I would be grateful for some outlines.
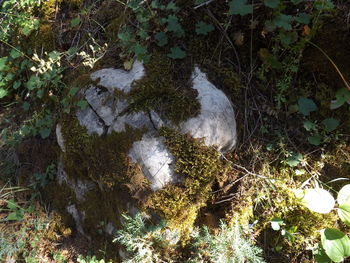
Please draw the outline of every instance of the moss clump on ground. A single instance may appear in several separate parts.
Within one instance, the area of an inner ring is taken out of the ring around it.
[[[130,93],[129,98],[131,111],[149,111],[154,110],[167,119],[172,121],[177,124],[199,113],[200,105],[196,99],[197,95],[196,91],[190,87],[192,85],[190,78],[191,70],[182,76],[174,76],[174,72],[177,72],[178,67],[175,62],[164,56],[166,55],[154,54],[149,64],[145,64],[146,75],[140,80],[135,82],[135,86]]]
[[[187,135],[183,135],[169,128],[162,128],[159,132],[160,135],[165,137],[165,143],[170,151],[176,158],[176,167],[175,172],[184,178],[183,184],[175,185],[170,185],[152,194],[145,203],[145,207],[154,209],[164,216],[170,228],[179,229],[185,237],[190,232],[198,213],[199,209],[204,206],[210,197],[211,187],[215,179],[219,177],[221,173],[225,173],[225,167],[219,158],[218,152],[214,149],[203,146],[202,141],[194,139]]]
[[[278,249],[282,249],[283,253],[298,256],[298,254],[303,252],[305,248],[310,246],[319,240],[319,230],[329,227],[334,227],[337,221],[337,215],[333,213],[325,214],[314,213],[304,206],[300,202],[292,191],[296,186],[292,184],[293,180],[286,175],[286,171],[280,171],[273,168],[269,172],[270,178],[275,178],[275,180],[268,180],[264,181],[250,178],[243,181],[238,190],[241,195],[232,205],[232,211],[226,216],[232,220],[238,220],[246,225],[251,222],[256,221],[257,223],[254,227],[254,234],[258,235],[265,231],[267,239],[263,242],[267,242],[272,248]],[[292,234],[291,240],[282,236],[280,231],[274,231],[271,227],[271,220],[274,218],[280,218],[286,224],[281,227]],[[290,175],[293,172],[289,171]]]

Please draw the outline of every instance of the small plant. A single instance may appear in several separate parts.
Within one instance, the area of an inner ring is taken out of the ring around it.
[[[100,260],[95,257],[97,256],[87,256],[85,257],[81,255],[79,255],[77,259],[77,262],[80,263],[105,263],[107,262],[103,259]]]
[[[233,226],[229,226],[223,222],[221,222],[219,234],[211,234],[208,228],[204,227],[201,231],[194,233],[193,238],[198,241],[195,243],[196,249],[198,254],[196,258],[192,259],[191,262],[231,263],[242,263],[246,262],[253,263],[263,263],[265,262],[262,257],[262,250],[258,247],[252,244],[252,242],[243,237],[243,232],[241,228],[237,223]]]
[[[303,190],[295,190],[296,195],[306,207],[310,209],[311,211],[324,214],[329,213],[333,210],[337,201],[338,206],[336,209],[340,220],[350,227],[350,184],[343,187],[338,193],[337,200],[335,201],[332,195],[326,190],[319,188]],[[318,262],[342,262],[344,258],[350,256],[350,240],[346,234],[339,230],[334,228],[328,228],[321,230],[321,243],[322,245],[317,252],[315,257]]]
[[[254,245],[251,241],[243,237],[243,230],[236,224],[233,226],[229,226],[222,222],[218,234],[211,234],[208,228],[196,229],[192,232],[188,245],[191,248],[192,254],[191,258],[183,259],[183,262],[194,263],[210,262],[215,263],[263,263],[264,261],[261,256],[262,250]],[[118,231],[116,241],[125,247],[130,256],[124,262],[132,263],[135,262],[150,262],[154,263],[159,262],[179,262],[179,253],[174,253],[178,258],[174,258],[161,254],[165,249],[181,249],[174,237],[174,233],[169,234],[169,229],[163,224],[156,226],[152,225],[147,228],[145,220],[139,213],[134,218],[124,215],[125,222],[123,230]]]

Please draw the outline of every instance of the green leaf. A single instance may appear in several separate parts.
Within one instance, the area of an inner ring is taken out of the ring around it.
[[[6,68],[6,64],[8,57],[3,57],[1,58],[0,59],[0,71],[4,70]]]
[[[17,89],[21,86],[21,82],[20,81],[16,81],[14,82],[12,87],[14,88],[12,89]]]
[[[350,204],[350,184],[346,184],[348,185],[343,186],[338,193],[337,200],[337,201],[339,205],[346,204]]]
[[[247,4],[247,0],[231,0],[229,3],[229,14],[232,15],[236,15],[238,14],[242,16],[253,13],[253,5]]]
[[[177,37],[182,37],[186,34],[185,33],[182,27],[179,23],[179,22],[178,18],[174,15],[169,15],[166,19],[167,24],[167,28],[169,32],[173,32]]]
[[[315,123],[308,121],[306,121],[303,123],[303,127],[308,131],[313,131],[317,130],[317,125]]]
[[[309,116],[311,112],[316,111],[318,109],[316,104],[315,104],[313,100],[307,98],[301,97],[300,99],[299,97],[298,104],[299,110],[303,115],[308,116]]]
[[[303,157],[303,155],[299,153],[292,153],[291,156],[288,157],[286,162],[289,166],[294,167],[298,165],[302,159]]]
[[[28,111],[30,107],[30,104],[27,102],[25,102],[22,104],[22,108],[26,111]]]
[[[168,4],[165,9],[169,11],[173,11],[175,12],[179,11],[179,9],[173,1],[169,3]]]
[[[313,189],[308,189],[304,191],[304,195],[301,199],[302,204],[306,206],[311,211],[323,214],[329,213],[334,207],[335,205],[335,201],[332,195],[327,191],[321,188],[317,188]]]
[[[329,258],[322,247],[321,248],[320,247],[315,255],[315,259],[317,263],[332,263],[331,259]]]
[[[10,213],[7,217],[6,220],[11,221],[19,221],[23,219],[23,216],[22,215],[17,213],[18,212],[14,212]]]
[[[73,18],[70,22],[70,26],[72,27],[75,27],[79,25],[81,22],[81,21],[80,17],[75,17],[77,18]]]
[[[302,2],[303,1],[305,0],[292,0],[290,1],[294,4],[298,4]]]
[[[295,32],[280,32],[279,37],[279,38],[281,42],[284,46],[288,46],[293,43],[297,41],[298,37],[298,34]]]
[[[147,48],[139,43],[137,43],[133,48],[133,50],[135,54],[138,58],[142,60],[142,59],[147,53]]]
[[[14,59],[15,59],[21,56],[21,52],[20,52],[16,49],[12,49],[10,53],[10,56]]]
[[[49,128],[43,128],[45,129],[40,129],[39,133],[40,133],[42,139],[44,139],[48,138],[51,132],[51,129]]]
[[[338,214],[341,220],[348,226],[350,226],[350,204],[344,204],[340,205],[338,210]]]
[[[288,31],[291,30],[292,30],[292,28],[291,24],[293,20],[293,16],[282,14],[278,14],[280,15],[277,15],[273,21],[273,22],[276,26],[284,29]]]
[[[322,137],[318,134],[312,136],[309,136],[307,139],[309,143],[313,145],[318,146],[320,145],[322,141]]]
[[[72,47],[68,49],[67,54],[70,56],[75,55],[77,53],[78,49],[77,47]]]
[[[196,29],[195,29],[197,34],[200,35],[206,35],[210,32],[211,32],[215,29],[213,25],[211,24],[206,23],[202,21],[201,21],[196,24]]]
[[[295,19],[298,23],[305,24],[309,24],[311,20],[311,18],[309,14],[305,13],[299,13],[298,16],[295,17]]]
[[[329,10],[334,9],[334,5],[332,1],[333,0],[319,0],[315,1],[314,5],[316,9],[323,10]]]
[[[336,109],[340,107],[345,103],[348,101],[350,101],[350,91],[348,89],[344,88],[341,89],[337,91],[335,96],[336,98],[336,100],[332,101],[331,104],[330,108],[332,109]],[[0,64],[1,66],[1,62]]]
[[[181,59],[185,58],[187,54],[186,53],[186,52],[182,50],[182,49],[177,46],[176,46],[172,48],[171,47],[170,52],[167,56],[173,59]]]
[[[195,0],[195,5],[199,5],[206,2],[208,0]]]
[[[328,118],[322,121],[323,126],[324,125],[326,133],[327,132],[331,132],[335,130],[339,125],[340,124],[338,120],[333,118]]]
[[[160,32],[156,34],[155,33],[155,38],[157,42],[157,45],[161,47],[166,45],[167,43],[168,45],[168,38],[165,32]]]
[[[8,93],[7,90],[6,90],[2,88],[0,88],[0,99],[1,99],[7,96]]]
[[[88,106],[88,104],[86,100],[79,100],[76,104],[79,108],[83,110],[84,109]]]
[[[7,208],[13,210],[17,209],[18,206],[17,205],[14,199],[11,199],[7,201]]]
[[[68,95],[72,97],[76,95],[76,94],[79,90],[79,88],[73,87],[75,88],[71,88],[68,93]]]
[[[278,7],[278,6],[280,2],[280,0],[264,0],[265,7],[266,6],[271,8],[275,8]]]
[[[321,231],[321,239],[322,245],[326,253],[331,260],[335,262],[339,262],[343,261],[344,257],[350,256],[350,241],[348,237],[344,233],[337,229],[331,228],[327,228]]]
[[[33,90],[41,87],[41,82],[39,78],[40,77],[38,77],[34,75],[33,74],[27,82],[26,85],[29,90]]]

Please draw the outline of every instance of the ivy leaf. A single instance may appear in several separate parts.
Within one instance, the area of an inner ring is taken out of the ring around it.
[[[201,21],[196,24],[196,33],[199,35],[206,35],[210,32],[211,32],[215,29],[213,25],[211,24],[206,23],[202,21]]]
[[[339,262],[343,261],[344,257],[350,256],[350,241],[346,234],[337,229],[331,228],[327,228],[321,231],[321,242],[324,249],[326,253],[331,260],[335,262]]]
[[[0,88],[0,99],[5,98],[3,97],[7,96],[8,93],[7,90],[6,90],[2,88]]]
[[[309,24],[311,20],[311,18],[309,14],[305,13],[299,13],[298,16],[295,17],[295,19],[298,23],[305,24]]]
[[[166,45],[167,43],[168,45],[168,38],[165,32],[160,32],[156,34],[155,33],[155,38],[157,42],[157,45],[161,47]]]
[[[318,146],[321,144],[322,137],[318,134],[315,135],[311,136],[310,135],[307,139],[309,143],[313,145]]]
[[[316,111],[318,109],[316,104],[315,104],[313,100],[307,98],[301,97],[298,101],[299,112],[300,112],[305,116],[309,116],[311,112]]]
[[[278,7],[278,6],[280,2],[280,0],[264,0],[265,7],[266,6],[271,8],[275,8]]]
[[[322,123],[325,127],[325,131],[330,132],[334,131],[339,125],[340,124],[338,120],[333,118],[328,118],[324,120],[323,119]]]
[[[229,3],[229,14],[232,15],[236,15],[238,14],[242,16],[253,13],[253,5],[247,4],[247,0],[231,0]]]
[[[182,49],[177,46],[174,47],[170,49],[170,54],[169,52],[168,57],[172,58],[173,59],[181,59],[185,58],[187,54],[186,53],[186,52],[182,50]]]
[[[292,30],[291,22],[293,21],[293,16],[282,14],[278,14],[280,15],[277,15],[273,21],[273,22],[276,26],[284,29],[288,31],[291,30]]]

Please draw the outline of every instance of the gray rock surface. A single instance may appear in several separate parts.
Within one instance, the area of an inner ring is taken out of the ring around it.
[[[192,75],[193,81],[193,88],[197,90],[198,94],[197,98],[201,106],[200,114],[199,115],[184,122],[180,125],[182,133],[189,133],[195,138],[204,138],[204,143],[208,146],[215,146],[218,150],[223,152],[231,150],[235,145],[237,140],[235,114],[231,102],[223,92],[215,87],[212,83],[209,82],[205,74],[196,67]]]
[[[90,134],[93,133],[100,135],[113,132],[124,132],[126,125],[138,129],[146,128],[148,131],[141,141],[135,142],[132,148],[128,154],[132,161],[140,165],[144,174],[150,182],[151,189],[155,191],[160,189],[169,183],[174,183],[179,180],[178,176],[174,173],[174,158],[169,152],[164,144],[163,139],[154,135],[156,130],[162,126],[169,123],[169,121],[161,119],[157,113],[153,111],[149,113],[140,112],[125,114],[125,110],[128,106],[128,102],[123,98],[118,98],[114,92],[116,89],[126,94],[131,91],[133,82],[143,77],[145,73],[144,67],[140,62],[136,61],[133,66],[132,70],[128,72],[120,69],[102,69],[91,74],[91,79],[95,81],[99,80],[99,84],[107,89],[103,90],[92,85],[84,91],[84,96],[88,103],[88,107],[83,110],[79,110],[76,115],[81,125],[85,126]],[[200,113],[195,117],[189,119],[180,124],[180,130],[183,134],[188,133],[195,138],[202,138],[207,146],[212,146],[223,152],[229,151],[233,148],[237,141],[235,117],[233,107],[230,101],[224,93],[209,82],[205,74],[197,66],[192,74],[193,82],[193,88],[197,90],[198,94],[197,98],[201,107]],[[64,150],[64,140],[60,133],[60,129],[58,126],[57,131],[57,135],[60,146]],[[170,127],[176,127],[174,124]]]
[[[129,152],[129,156],[133,162],[138,163],[141,167],[144,174],[150,182],[150,186],[153,191],[159,190],[169,183],[174,183],[178,182],[179,178],[174,172],[175,164],[175,159],[166,148],[164,142],[164,138],[160,137],[155,137],[149,134],[145,134],[141,141],[134,142],[132,149]]]

